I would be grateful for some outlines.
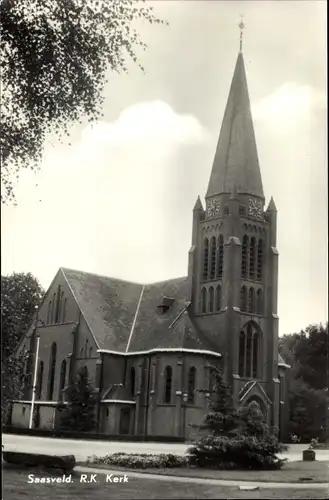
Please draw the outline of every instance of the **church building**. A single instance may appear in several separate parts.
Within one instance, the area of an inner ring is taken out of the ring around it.
[[[278,287],[277,212],[273,197],[266,207],[249,98],[243,54],[241,50],[238,55],[204,203],[198,198],[192,212],[192,240],[188,255],[188,276],[150,284],[135,283],[66,268],[60,268],[48,289],[34,321],[21,346],[32,353],[37,364],[35,408],[38,412],[38,429],[57,428],[59,402],[65,401],[65,390],[73,381],[78,371],[84,367],[98,398],[96,432],[111,435],[117,434],[159,436],[174,436],[184,439],[193,437],[198,425],[202,423],[208,406],[212,366],[220,366],[232,389],[235,405],[245,405],[256,400],[268,422],[284,439],[287,418],[286,397],[286,376],[288,367],[278,354],[278,332],[277,295]],[[13,403],[11,421],[13,426],[29,427],[32,392],[31,386],[23,399]],[[36,345],[39,337],[38,357],[36,361]]]

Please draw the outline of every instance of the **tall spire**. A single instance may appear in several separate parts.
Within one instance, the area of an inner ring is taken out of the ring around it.
[[[226,107],[216,151],[206,197],[222,193],[231,193],[234,185],[239,193],[246,193],[260,197],[264,197],[252,118],[242,49],[242,40],[244,24],[241,20],[240,26],[240,50],[237,60]]]

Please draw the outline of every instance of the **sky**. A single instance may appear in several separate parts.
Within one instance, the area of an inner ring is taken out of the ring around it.
[[[155,0],[150,3],[158,16],[168,21],[170,26],[142,25],[138,28],[149,49],[138,56],[145,73],[131,63],[128,75],[111,73],[105,89],[104,118],[96,127],[73,126],[70,142],[60,144],[49,136],[40,173],[22,173],[16,192],[17,204],[4,206],[1,211],[1,275],[17,272],[32,272],[46,289],[61,266],[138,282],[153,282],[186,275],[188,251],[191,243],[192,211],[197,196],[204,198],[239,47],[239,20],[242,13],[246,24],[243,49],[266,204],[273,195],[278,210],[279,300],[280,334],[298,332],[309,324],[327,321],[327,250],[328,246],[327,215],[327,150],[326,3],[322,1],[258,1]]]

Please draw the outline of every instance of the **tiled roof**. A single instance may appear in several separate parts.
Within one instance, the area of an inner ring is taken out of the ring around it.
[[[188,313],[188,282],[186,277],[178,278],[147,285],[134,283],[69,269],[61,268],[63,273],[75,297],[85,319],[100,348],[120,352],[125,352],[128,345],[128,352],[146,351],[158,348],[179,348],[217,351],[219,350],[197,331]],[[167,310],[157,306],[162,305],[165,297],[175,299]]]
[[[83,315],[97,342],[99,348],[108,349],[112,349],[118,351],[125,351],[139,298],[143,285],[74,270],[62,268],[62,271],[75,297]]]

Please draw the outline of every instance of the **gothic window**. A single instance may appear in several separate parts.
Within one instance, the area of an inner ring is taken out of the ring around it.
[[[67,298],[65,298],[64,301],[63,305],[62,318],[62,322],[64,323],[66,319],[66,314],[67,302]]]
[[[209,289],[209,312],[213,312],[214,310],[214,290],[212,286]]]
[[[242,263],[241,274],[242,278],[246,278],[247,276],[247,260],[249,245],[249,241],[248,236],[245,235],[243,238],[242,249]]]
[[[58,285],[57,293],[57,297],[55,309],[55,315],[54,322],[57,323],[59,322],[60,317],[59,315],[60,311],[61,293],[61,287],[62,286]]]
[[[193,405],[195,402],[195,385],[196,373],[196,369],[193,367],[192,366],[189,370],[188,375],[188,403]]]
[[[245,207],[243,206],[239,206],[239,215],[241,216],[245,215]]]
[[[208,279],[209,258],[209,241],[206,237],[204,241],[203,261],[203,279],[206,280]]]
[[[261,238],[258,242],[257,262],[257,280],[260,281],[262,280],[262,276],[263,258],[263,241]]]
[[[89,357],[91,358],[93,353],[93,349],[91,346],[89,349]]]
[[[52,302],[51,300],[48,304],[47,319],[47,324],[50,324],[51,320],[51,314],[52,306]]]
[[[244,364],[245,356],[245,332],[243,331],[240,332],[239,341],[239,376],[243,377],[245,373],[245,368]]]
[[[211,260],[210,275],[210,279],[214,279],[215,278],[216,266],[216,238],[213,236],[211,239]]]
[[[83,357],[84,353],[84,349],[83,346],[80,350],[80,357],[83,358],[84,356]]]
[[[247,342],[246,343],[246,369],[245,376],[250,379],[251,375],[252,355],[252,350],[253,352],[252,345],[253,335],[252,328],[251,324],[248,324],[247,329],[247,333],[246,338]]]
[[[247,290],[245,286],[242,286],[240,292],[240,310],[246,312],[247,310]]]
[[[229,215],[229,207],[228,206],[224,206],[224,215]]]
[[[249,272],[249,277],[250,279],[254,279],[255,277],[255,267],[256,261],[255,263],[256,257],[256,241],[255,237],[252,237],[250,243],[250,253]]]
[[[262,290],[260,289],[259,288],[257,292],[256,305],[256,310],[257,314],[262,314],[263,310],[262,299]]]
[[[252,286],[249,290],[248,297],[248,312],[250,313],[254,313],[255,311],[255,292],[253,287]]]
[[[89,374],[87,366],[86,367],[85,365],[81,368],[80,373],[81,376],[86,378],[88,382],[89,378]]]
[[[165,384],[164,389],[164,403],[170,404],[171,403],[172,383],[172,368],[169,366],[167,366],[165,370],[165,375],[164,380]]]
[[[206,313],[207,311],[207,292],[206,288],[202,288],[201,291],[201,313]]]
[[[56,343],[54,342],[51,347],[50,357],[49,364],[48,388],[47,398],[50,402],[53,398],[54,387],[55,377],[56,363],[57,347]]]
[[[253,324],[249,323],[244,330],[240,331],[239,342],[239,373],[240,377],[253,378],[258,378],[259,376],[260,345],[260,341],[261,337],[259,332]]]
[[[85,358],[87,358],[88,352],[88,339],[86,339],[85,342],[85,347],[84,351],[85,355]]]
[[[253,361],[252,366],[252,376],[253,378],[257,378],[258,370],[258,352],[259,336],[257,330],[254,334],[253,339],[253,353],[252,357]]]
[[[220,311],[221,309],[221,298],[222,300],[221,293],[221,287],[219,284],[216,288],[216,311]]]
[[[217,278],[221,278],[223,273],[223,267],[224,247],[224,240],[222,235],[220,235],[218,239],[218,255],[217,274]]]
[[[131,396],[133,396],[134,398],[135,392],[135,370],[133,366],[130,371],[130,388]]]
[[[62,398],[62,392],[65,386],[66,372],[66,360],[64,359],[61,364],[60,380],[59,389],[59,398],[57,399],[61,400]]]
[[[51,312],[51,324],[53,324],[55,320],[56,302],[56,293],[54,293],[53,296]]]
[[[42,391],[43,373],[44,369],[44,365],[43,361],[40,361],[39,365],[38,376],[36,394],[36,398],[40,400],[41,398]]]

